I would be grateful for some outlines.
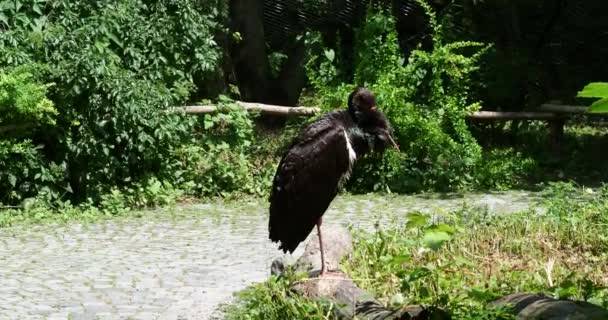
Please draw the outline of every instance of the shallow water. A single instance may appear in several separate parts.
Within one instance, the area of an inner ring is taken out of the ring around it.
[[[267,202],[256,201],[186,205],[168,211],[164,209],[145,213],[143,217],[118,218],[87,225],[80,224],[15,227],[0,230],[0,319],[198,319],[223,318],[217,307],[231,298],[234,293],[255,282],[263,281],[268,277],[271,261],[282,255],[267,239]],[[523,192],[493,194],[471,194],[464,196],[341,196],[336,199],[324,217],[324,224],[333,225],[339,224],[368,229],[413,210],[427,212],[456,210],[464,204],[487,207],[490,212],[498,214],[524,210],[540,199],[537,195]],[[294,256],[299,255],[304,246],[300,245]]]

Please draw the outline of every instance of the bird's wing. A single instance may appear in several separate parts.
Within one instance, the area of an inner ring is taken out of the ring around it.
[[[269,227],[270,239],[276,242],[280,241],[282,250],[293,252],[300,242],[304,241],[316,224],[338,192],[340,180],[349,169],[349,155],[347,147],[347,139],[344,126],[328,118],[323,118],[307,127],[298,137],[283,157],[278,167],[273,183],[273,187],[270,198],[270,216]]]

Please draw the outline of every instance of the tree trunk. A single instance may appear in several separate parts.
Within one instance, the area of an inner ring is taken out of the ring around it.
[[[236,74],[236,79],[240,92],[242,100],[253,102],[268,102],[271,78],[270,66],[267,55],[264,33],[263,22],[263,4],[262,0],[230,0],[231,31],[240,33],[241,40],[234,41],[232,49],[232,58]]]
[[[296,105],[302,89],[306,83],[306,76],[304,65],[306,58],[306,47],[303,39],[297,41],[288,54],[288,58],[283,65],[278,77],[274,78],[271,71],[266,45],[266,41],[263,23],[264,15],[263,0],[230,0],[230,7],[231,25],[232,32],[239,32],[241,40],[233,44],[231,56],[234,64],[237,84],[243,101],[292,106]],[[266,127],[280,127],[284,124],[285,118],[262,114],[261,121]]]
[[[277,98],[276,103],[280,105],[295,106],[299,100],[300,94],[307,81],[305,66],[307,57],[307,53],[304,38],[301,38],[290,51],[287,59],[282,67],[281,71],[277,80],[277,85],[280,89],[281,94],[279,102]]]

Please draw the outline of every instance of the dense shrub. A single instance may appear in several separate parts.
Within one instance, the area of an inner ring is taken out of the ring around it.
[[[355,84],[336,84],[340,73],[331,61],[335,56],[327,54],[313,60],[310,66],[312,82],[320,93],[323,105],[327,108],[344,107],[345,98],[354,85],[366,85],[376,94],[379,106],[391,118],[402,154],[388,153],[381,162],[368,158],[354,173],[354,188],[358,190],[385,189],[399,192],[432,189],[447,190],[465,186],[475,180],[471,173],[482,157],[481,149],[469,131],[465,119],[467,115],[479,108],[479,104],[468,101],[467,91],[471,75],[477,68],[477,60],[486,47],[478,43],[466,42],[442,43],[441,26],[434,23],[433,14],[428,10],[434,31],[434,47],[430,52],[414,50],[406,64],[399,50],[393,18],[373,11],[358,33]],[[318,65],[322,71],[314,71]]]
[[[185,144],[176,150],[176,154],[179,164],[175,174],[179,177],[179,183],[185,185],[190,193],[197,195],[217,195],[226,196],[233,193],[265,194],[269,188],[270,174],[274,173],[273,162],[274,158],[267,159],[261,163],[256,163],[255,147],[254,143],[255,137],[253,119],[244,111],[224,98],[219,103],[221,113],[205,115],[199,120],[202,126],[193,137],[198,143]],[[259,148],[260,141],[255,142]]]
[[[55,196],[60,187],[63,174],[63,166],[45,161],[39,146],[35,145],[29,137],[28,133],[38,126],[54,127],[57,111],[52,102],[47,97],[47,91],[50,85],[42,83],[34,74],[40,71],[40,66],[32,65],[25,65],[15,68],[0,70],[0,136],[4,138],[0,143],[0,198],[0,203],[5,202],[19,201],[26,197],[38,195]]]
[[[213,37],[221,27],[217,22],[224,13],[220,1],[211,6],[194,0],[165,1],[102,1],[30,0],[16,5],[2,3],[0,26],[0,67],[10,67],[33,63],[42,65],[45,72],[39,72],[46,82],[55,83],[48,95],[57,108],[56,128],[41,128],[30,137],[34,144],[41,146],[36,157],[46,163],[59,163],[66,171],[65,179],[74,198],[79,201],[91,197],[97,199],[112,186],[127,186],[136,181],[145,180],[152,176],[171,182],[175,181],[174,173],[176,148],[189,141],[194,122],[179,115],[164,112],[168,107],[182,104],[190,98],[195,84],[213,76],[217,69],[221,52]],[[13,96],[37,98],[28,91],[30,87],[14,87]],[[2,167],[2,171],[13,171],[7,167]],[[41,117],[47,113],[35,112]],[[17,119],[3,119],[12,122]]]

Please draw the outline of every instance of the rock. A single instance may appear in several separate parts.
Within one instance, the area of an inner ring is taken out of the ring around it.
[[[271,265],[271,275],[278,275],[283,274],[286,270],[287,266],[292,265],[297,261],[293,258],[287,256],[283,256],[274,260]]]
[[[530,319],[557,320],[593,320],[608,319],[608,311],[598,306],[583,301],[561,300],[553,299],[542,294],[522,293],[516,293],[501,298],[491,303],[492,306],[499,306],[512,305],[515,313],[519,319],[526,320]]]
[[[297,260],[287,255],[274,260],[271,265],[271,274],[276,275],[283,274],[289,265],[295,265],[295,271],[309,273],[311,276],[319,273],[321,265],[321,261],[318,238],[314,230],[303,254]],[[342,227],[322,227],[323,233],[325,254],[327,270],[337,270],[340,262],[342,258],[351,254],[353,250],[352,243],[352,237],[349,231]]]
[[[351,233],[343,227],[326,226],[328,227],[322,227],[322,233],[324,245],[324,249],[327,271],[337,270],[342,259],[351,254],[353,250]],[[319,271],[321,268],[321,261],[318,237],[315,233],[306,246],[303,254],[297,261],[295,265],[297,272],[306,272]]]

